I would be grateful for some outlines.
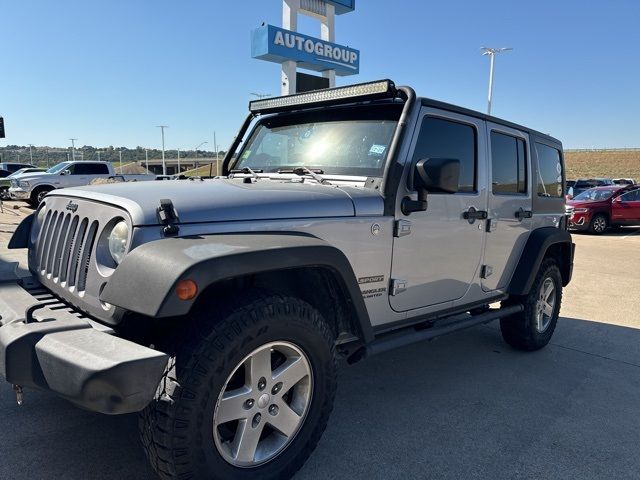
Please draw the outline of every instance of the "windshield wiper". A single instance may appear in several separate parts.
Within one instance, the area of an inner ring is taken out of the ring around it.
[[[240,169],[234,169],[230,170],[230,173],[235,174],[240,173],[247,174],[251,174],[253,178],[257,179],[260,177],[256,174],[259,173],[263,173],[263,169],[258,169],[254,170],[249,167],[244,167]]]
[[[315,179],[318,183],[323,184],[330,184],[327,180],[320,175],[324,173],[324,171],[320,169],[314,169],[312,170],[306,167],[302,166],[291,169],[280,169],[276,172],[280,174],[285,173],[292,173],[301,176],[308,174]]]

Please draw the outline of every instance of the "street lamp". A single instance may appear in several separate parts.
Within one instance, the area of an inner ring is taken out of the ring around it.
[[[504,52],[514,50],[510,47],[495,48],[483,47],[481,49],[483,55],[490,57],[490,69],[489,82],[488,99],[488,103],[487,114],[491,115],[492,97],[493,84],[494,68],[495,58],[496,54]]]
[[[198,160],[197,154],[198,156],[198,151],[199,147],[203,145],[209,143],[206,141],[202,142],[199,145],[195,147],[195,160],[194,164],[195,168],[198,168],[198,163],[197,158]]]
[[[32,148],[33,144],[28,144],[29,148],[30,158],[30,164],[33,165],[33,161]]]
[[[72,153],[71,157],[72,161],[75,161],[75,141],[78,139],[76,138],[70,138],[72,145]]]
[[[166,175],[165,151],[165,144],[164,129],[169,127],[165,125],[160,125],[156,128],[161,128],[162,136],[162,167],[163,175]]]
[[[119,162],[120,172],[118,173],[122,174],[122,147],[120,147],[119,152]]]

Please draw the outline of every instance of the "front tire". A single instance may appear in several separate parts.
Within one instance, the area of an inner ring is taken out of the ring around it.
[[[517,349],[527,351],[534,351],[542,348],[548,344],[555,330],[559,314],[562,297],[562,279],[560,271],[554,259],[549,258],[543,261],[532,285],[529,294],[510,299],[507,303],[521,303],[524,307],[523,312],[500,319],[500,327],[503,338],[508,344]]]
[[[589,232],[598,235],[604,233],[608,226],[608,220],[605,214],[596,214],[592,219],[589,226]]]
[[[37,187],[31,194],[30,198],[29,203],[33,208],[37,208],[43,199],[46,194],[53,190],[53,187]]]
[[[333,332],[318,311],[297,298],[256,294],[243,295],[242,303],[230,308],[216,319],[211,318],[211,311],[202,307],[193,322],[200,334],[197,338],[190,337],[171,362],[162,381],[156,398],[141,414],[140,428],[143,445],[150,462],[161,478],[254,479],[287,479],[294,475],[315,448],[326,426],[333,404],[336,387],[336,359]]]

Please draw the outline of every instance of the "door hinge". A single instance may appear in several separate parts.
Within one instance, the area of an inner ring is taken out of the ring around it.
[[[396,221],[394,227],[394,237],[402,237],[410,234],[412,225],[410,221],[402,219]]]
[[[492,266],[487,265],[483,265],[481,269],[481,278],[486,279],[493,274],[493,270]]]
[[[407,288],[407,281],[403,279],[391,279],[391,288],[390,288],[392,297],[393,296],[397,295],[400,293],[404,292]]]

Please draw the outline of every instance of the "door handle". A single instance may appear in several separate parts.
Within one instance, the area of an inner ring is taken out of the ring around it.
[[[515,212],[515,218],[521,221],[526,218],[532,218],[533,213],[529,210],[525,210],[521,207],[519,210]]]
[[[475,207],[470,207],[467,211],[463,212],[463,218],[469,221],[469,223],[474,223],[475,220],[483,220],[488,218],[488,211],[476,210]]]

